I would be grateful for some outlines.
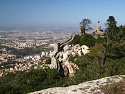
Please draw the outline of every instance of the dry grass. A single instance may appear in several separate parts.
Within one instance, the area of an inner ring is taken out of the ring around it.
[[[123,80],[117,83],[112,84],[108,84],[104,86],[101,86],[101,91],[105,93],[103,94],[125,94],[125,81]]]

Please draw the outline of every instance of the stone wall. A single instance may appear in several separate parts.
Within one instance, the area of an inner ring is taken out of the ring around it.
[[[100,32],[101,30],[101,26],[95,26],[94,31],[95,32]]]

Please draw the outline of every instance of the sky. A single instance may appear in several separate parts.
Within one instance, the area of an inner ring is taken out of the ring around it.
[[[100,25],[103,26],[109,16],[114,16],[117,22],[117,25],[125,25],[125,15],[124,11],[125,7],[125,0],[0,0],[0,27],[22,26],[30,26],[49,27],[49,26],[56,27],[77,27],[79,26],[79,22],[86,18],[91,20],[92,22],[92,26],[98,25],[97,24],[97,22],[100,21]]]

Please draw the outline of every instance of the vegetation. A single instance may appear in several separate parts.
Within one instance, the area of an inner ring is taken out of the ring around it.
[[[51,58],[48,58],[45,63],[46,64],[51,64]]]
[[[42,47],[37,47],[35,48],[26,48],[18,50],[17,49],[11,50],[11,53],[15,54],[17,57],[17,58],[23,56],[29,55],[40,54],[41,51],[42,53],[43,49]]]
[[[101,91],[105,92],[103,93],[106,94],[125,94],[125,88],[124,90],[125,86],[125,81],[120,81],[120,82],[112,84],[108,84],[104,86],[101,86]]]
[[[10,52],[12,54],[16,55],[18,59],[19,58],[23,56],[32,55],[37,54],[41,54],[42,51],[47,51],[47,52],[53,48],[46,49],[45,46],[37,46],[34,48],[28,48],[20,49],[10,48],[5,46],[1,46],[0,44],[0,50],[2,48],[6,48],[6,50]],[[0,51],[1,54],[3,52],[1,51]]]
[[[16,74],[13,74],[11,73],[4,76],[0,79],[0,85],[1,83],[0,90],[0,94],[25,94],[29,92],[33,92],[34,91],[52,87],[61,86],[68,86],[72,84],[77,84],[84,81],[92,80],[97,79],[108,76],[119,75],[125,75],[125,26],[123,26],[117,27],[115,19],[113,16],[109,16],[109,17],[106,24],[107,28],[105,32],[104,38],[100,38],[96,39],[91,36],[92,35],[86,34],[82,36],[75,35],[74,40],[73,39],[72,44],[76,45],[74,44],[86,45],[90,47],[90,53],[81,56],[75,55],[77,56],[70,55],[68,59],[79,66],[79,70],[77,70],[74,76],[75,77],[61,77],[56,69],[44,68],[46,69],[36,69],[38,70],[32,69],[24,72],[20,72]],[[118,92],[114,90],[120,90],[120,92],[122,91],[120,88],[123,86],[122,83],[119,83],[114,86],[116,87],[108,86],[104,87],[103,89],[107,94],[107,92],[111,94],[124,94],[122,93],[118,93]],[[49,60],[45,63],[49,63],[51,59],[47,59]],[[110,91],[112,92],[114,93],[110,93]]]
[[[81,35],[85,35],[86,34],[84,33],[90,29],[92,28],[88,25],[92,23],[91,20],[87,19],[82,19],[82,21],[80,23],[81,27],[80,25],[81,29],[80,27],[81,31]]]
[[[74,44],[86,45],[90,47],[95,45],[96,41],[96,40],[93,36],[89,34],[86,34],[83,36],[76,35],[73,40],[72,43],[72,44],[76,45]]]
[[[17,74],[10,73],[4,76],[0,79],[0,94],[27,94],[27,93],[43,89],[48,88],[50,88],[60,86],[68,86],[72,84],[77,84],[74,80],[74,78],[62,77],[59,75],[57,69],[51,69],[47,67],[43,69],[31,69],[27,71],[21,72],[15,73]]]

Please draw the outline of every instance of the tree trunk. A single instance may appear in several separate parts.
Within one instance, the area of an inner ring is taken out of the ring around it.
[[[104,66],[106,61],[106,51],[104,51],[104,54],[102,58],[102,66]]]

